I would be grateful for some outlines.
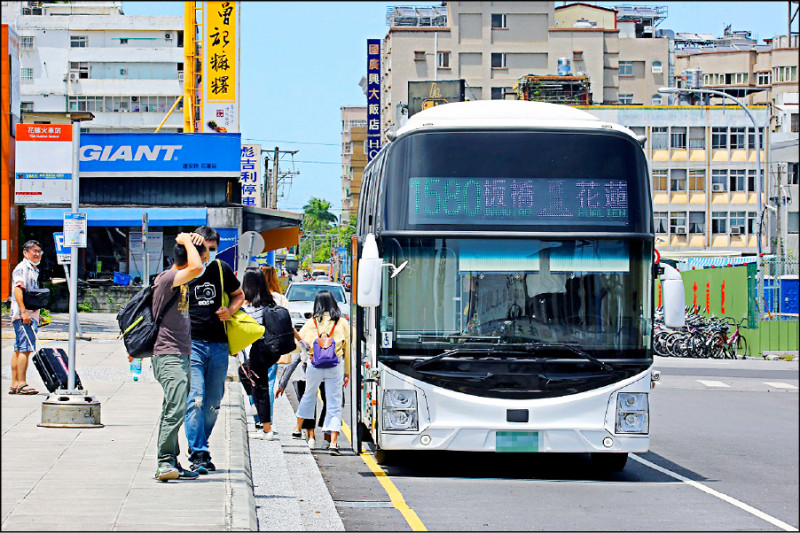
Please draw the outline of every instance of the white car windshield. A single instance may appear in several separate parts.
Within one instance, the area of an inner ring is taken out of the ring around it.
[[[317,293],[322,290],[327,290],[331,292],[338,303],[346,303],[344,292],[341,287],[332,285],[294,284],[289,287],[286,296],[289,301],[314,301]]]

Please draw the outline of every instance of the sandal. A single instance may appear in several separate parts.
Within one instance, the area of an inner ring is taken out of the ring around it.
[[[22,385],[17,388],[17,394],[26,395],[33,395],[38,394],[37,390],[30,387],[27,383]]]
[[[13,386],[9,388],[8,394],[17,394],[18,387],[13,387]]]

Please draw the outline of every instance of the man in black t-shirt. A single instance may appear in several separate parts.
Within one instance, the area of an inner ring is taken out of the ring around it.
[[[224,391],[229,355],[228,342],[224,323],[244,304],[244,295],[239,282],[230,266],[224,262],[215,260],[219,242],[219,233],[212,228],[201,226],[194,231],[204,238],[207,251],[203,256],[204,272],[189,284],[189,313],[191,324],[191,377],[185,421],[185,428],[193,470],[203,474],[215,469],[210,456],[208,441],[217,418]],[[222,289],[229,295],[229,304],[226,308],[222,306]]]

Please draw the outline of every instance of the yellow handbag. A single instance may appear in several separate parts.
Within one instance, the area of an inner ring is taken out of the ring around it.
[[[259,324],[249,315],[240,309],[232,315],[228,321],[224,322],[225,330],[228,338],[229,350],[230,355],[234,356],[263,336],[265,332],[265,327]],[[224,282],[220,260],[217,260],[220,272],[222,296],[222,306],[226,308],[229,304],[229,297],[224,288]]]

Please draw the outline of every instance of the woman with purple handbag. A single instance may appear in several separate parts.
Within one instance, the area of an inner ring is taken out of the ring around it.
[[[304,419],[313,418],[317,392],[321,383],[325,383],[325,400],[327,411],[322,429],[331,433],[330,455],[341,455],[337,441],[342,423],[343,388],[349,383],[349,358],[350,326],[346,319],[341,316],[337,302],[330,291],[322,290],[317,293],[314,302],[313,318],[305,323],[299,333],[305,343],[311,346],[311,362],[306,371],[306,388],[297,410],[298,423],[297,428],[301,427]],[[308,442],[309,448],[314,448],[316,442],[310,438]]]

